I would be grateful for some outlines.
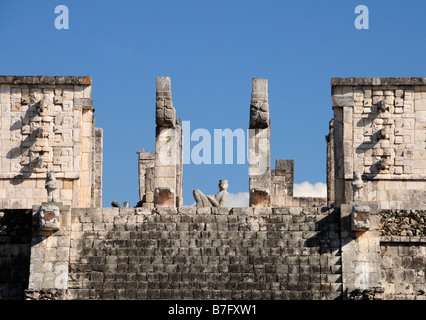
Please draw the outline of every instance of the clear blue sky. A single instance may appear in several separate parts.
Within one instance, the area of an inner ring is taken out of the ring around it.
[[[89,75],[93,81],[92,96],[94,103],[97,126],[104,129],[103,206],[109,206],[112,200],[129,201],[133,207],[138,199],[137,149],[155,150],[155,76],[171,76],[173,100],[179,118],[191,121],[191,129],[204,128],[213,133],[214,129],[244,129],[248,127],[252,77],[269,78],[272,163],[278,158],[295,159],[295,182],[326,182],[326,150],[325,137],[332,114],[329,81],[333,77],[379,77],[426,76],[426,0],[392,1],[307,0],[302,1],[218,0],[82,1],[78,0],[10,1],[2,0],[0,10],[0,74],[5,75]],[[248,165],[184,165],[184,204],[193,204],[192,189],[197,188],[209,194],[217,193],[217,181],[222,178],[229,179],[229,192],[248,192]],[[69,30],[57,30],[54,25],[56,6],[63,4],[69,8]],[[354,25],[356,6],[362,4],[369,8],[369,30],[357,30]]]

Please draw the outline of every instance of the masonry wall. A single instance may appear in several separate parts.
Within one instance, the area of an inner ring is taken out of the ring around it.
[[[422,209],[426,204],[425,182],[426,172],[426,78],[333,78],[332,83],[332,104],[334,111],[334,164],[335,178],[334,185],[336,206],[353,201],[353,195],[351,183],[355,172],[361,173],[365,184],[361,192],[362,201],[377,201],[382,209],[399,208]]]
[[[259,208],[118,208],[72,209],[61,205],[61,230],[52,232],[39,232],[38,227],[38,205],[32,210],[3,210],[0,221],[0,299],[239,299],[348,299],[357,298],[426,300],[426,284],[425,271],[426,261],[425,212],[421,210],[376,210],[370,202],[370,229],[366,231],[351,231],[350,211],[352,204],[344,205],[340,210],[321,207]]]
[[[226,208],[159,208],[155,209],[135,208],[72,209],[72,220],[68,293],[67,299],[337,299],[341,297],[341,273],[339,215],[337,211],[313,207],[307,208],[240,208],[236,209]]]
[[[102,154],[102,131],[95,130],[94,111],[91,98],[91,77],[82,77],[0,76],[0,102],[1,106],[0,123],[0,208],[11,209],[27,209],[46,200],[47,196],[44,186],[47,172],[53,172],[57,178],[60,199],[64,204],[80,207],[100,206],[101,200]]]
[[[426,211],[422,210],[402,210],[392,209],[392,210],[381,210],[380,237],[381,269],[383,286],[385,290],[386,299],[411,299],[409,300],[425,299],[426,287]]]
[[[385,295],[386,299],[406,300],[407,299],[413,300],[421,298],[424,300],[426,287],[425,283],[426,249],[426,242],[395,242],[381,242],[381,256],[382,278],[385,290]]]

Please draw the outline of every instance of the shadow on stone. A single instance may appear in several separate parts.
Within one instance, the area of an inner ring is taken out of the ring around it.
[[[30,255],[31,248],[30,244],[31,240],[31,210],[2,210],[0,213],[0,289],[7,290],[7,294],[4,296],[0,294],[0,300],[9,299],[24,299],[24,291],[28,286],[29,277]]]
[[[317,231],[316,235],[311,237],[306,240],[305,245],[307,247],[318,247],[318,253],[320,254],[329,253],[333,250],[340,249],[340,212],[338,208],[335,208],[330,214],[315,223],[315,231]],[[323,208],[320,210],[327,210],[327,208]]]

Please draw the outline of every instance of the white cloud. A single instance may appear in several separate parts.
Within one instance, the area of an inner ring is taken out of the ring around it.
[[[319,182],[312,184],[306,181],[298,184],[294,184],[293,195],[293,196],[298,197],[327,197],[327,187],[325,183]]]
[[[249,205],[249,193],[247,192],[240,192],[236,194],[232,193],[228,193],[228,198],[225,205],[227,207],[232,207],[236,208],[237,207],[248,207]]]

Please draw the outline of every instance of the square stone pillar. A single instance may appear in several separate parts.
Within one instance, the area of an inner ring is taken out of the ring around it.
[[[142,149],[137,152],[139,156],[138,157],[138,164],[139,186],[139,199],[143,207],[154,207],[154,181],[155,159],[155,154],[151,152]]]
[[[331,119],[329,123],[329,133],[326,137],[327,149],[327,160],[326,164],[327,178],[327,207],[335,207],[335,170],[334,147],[334,119]]]
[[[282,159],[276,159],[275,169],[271,171],[271,207],[282,207],[286,206],[286,201],[287,197],[293,197],[294,175],[294,160]]]
[[[71,213],[70,206],[57,202],[44,202],[41,206],[33,205],[33,230],[31,246],[30,267],[30,272],[28,288],[26,292],[27,299],[40,299],[41,293],[44,299],[65,299],[66,291],[68,287],[69,256],[71,227]]]
[[[157,77],[156,82],[156,125],[155,165],[154,174],[154,203],[155,207],[175,207],[179,205],[180,199],[178,196],[181,192],[182,175],[181,170],[182,169],[180,152],[181,148],[181,135],[180,120],[176,119],[175,110],[173,106],[171,92],[171,82],[169,77]]]
[[[381,287],[381,263],[380,245],[379,222],[379,214],[377,202],[354,202],[341,205],[341,219],[342,263],[343,298],[348,299],[357,291],[368,290],[374,288]]]
[[[252,89],[250,109],[249,138],[248,152],[249,160],[249,202],[250,206],[259,207],[269,207],[271,204],[271,183],[270,148],[270,127],[267,79],[254,78],[252,81]]]

